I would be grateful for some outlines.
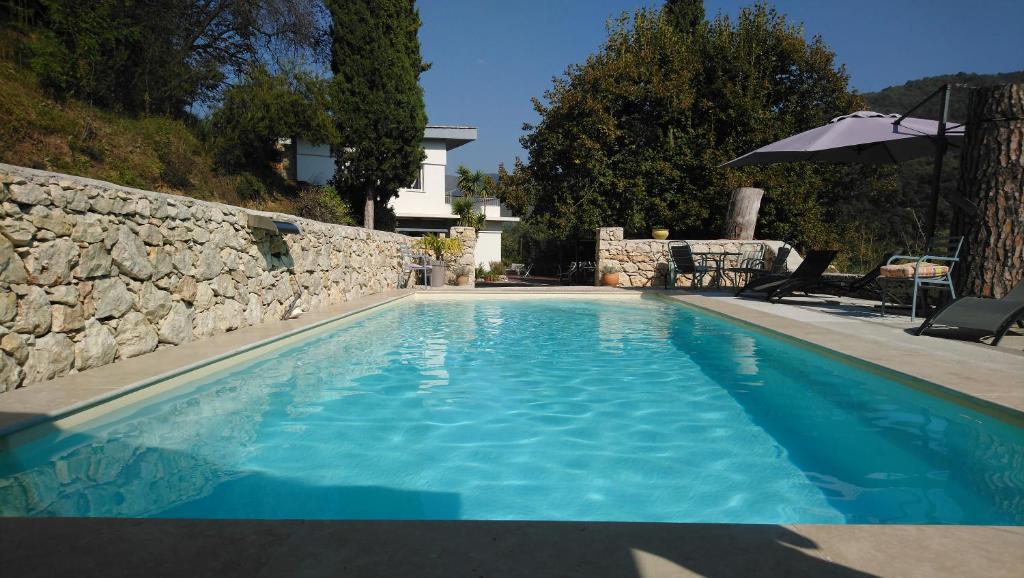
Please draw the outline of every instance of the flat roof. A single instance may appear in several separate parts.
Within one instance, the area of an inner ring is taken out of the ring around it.
[[[445,142],[446,150],[451,150],[473,141],[477,140],[477,128],[469,126],[457,126],[427,125],[424,132],[424,139],[437,140],[441,140]]]

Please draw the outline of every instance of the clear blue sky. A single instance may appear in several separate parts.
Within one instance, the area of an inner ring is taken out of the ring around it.
[[[423,25],[420,32],[423,57],[434,66],[421,77],[430,124],[467,124],[479,127],[479,140],[453,151],[449,159],[449,173],[461,163],[492,173],[500,161],[509,166],[517,155],[526,158],[518,142],[523,122],[536,121],[529,98],[540,97],[551,84],[551,78],[562,73],[568,65],[581,62],[604,42],[606,18],[644,6],[660,7],[662,1],[620,0],[418,0]],[[804,23],[808,37],[818,33],[836,53],[838,62],[847,66],[853,88],[865,93],[926,76],[960,72],[990,73],[1024,70],[1024,0],[777,0],[774,5],[793,20]],[[754,0],[705,0],[709,18],[720,12],[733,16]]]

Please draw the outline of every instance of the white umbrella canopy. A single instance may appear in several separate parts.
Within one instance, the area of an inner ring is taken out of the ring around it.
[[[874,164],[895,163],[935,154],[939,125],[937,121],[910,117],[904,118],[899,125],[893,124],[901,115],[877,113],[870,111],[860,111],[832,119],[828,124],[794,135],[767,145],[721,165],[731,167],[803,161]],[[946,142],[955,146],[962,142],[964,135],[963,125],[945,129]]]

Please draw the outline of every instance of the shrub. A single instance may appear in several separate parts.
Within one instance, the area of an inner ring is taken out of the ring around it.
[[[235,191],[239,198],[248,202],[255,202],[263,199],[267,192],[266,187],[260,179],[249,173],[242,173],[239,177]]]
[[[501,261],[491,261],[490,264],[490,273],[496,276],[501,276],[506,274],[506,265]]]
[[[334,188],[330,186],[315,186],[303,190],[299,195],[296,205],[297,213],[302,217],[323,222],[347,225],[355,225],[349,204],[339,196]]]
[[[448,256],[452,256],[462,250],[463,246],[461,240],[456,238],[447,238],[436,235],[424,235],[421,239],[421,244],[424,250],[432,253],[437,260],[442,260]]]

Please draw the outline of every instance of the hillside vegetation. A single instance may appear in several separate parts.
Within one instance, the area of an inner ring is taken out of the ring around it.
[[[103,110],[72,99],[62,102],[53,99],[40,86],[33,73],[16,67],[13,63],[0,61],[0,143],[0,162],[89,177],[134,187],[265,209],[292,212],[294,207],[291,199],[246,176],[218,174],[210,149],[199,136],[200,129],[180,120],[159,116],[132,116]]]
[[[968,95],[966,90],[956,85],[983,86],[1024,82],[1024,70],[1019,71],[994,74],[977,74],[960,72],[955,74],[936,76],[909,81],[901,85],[888,87],[877,92],[864,93],[860,95],[867,103],[869,109],[879,112],[890,113],[905,113],[946,83],[954,85],[951,96],[949,116],[951,120],[961,121],[965,120]],[[940,100],[936,98],[914,112],[913,116],[938,120]]]

